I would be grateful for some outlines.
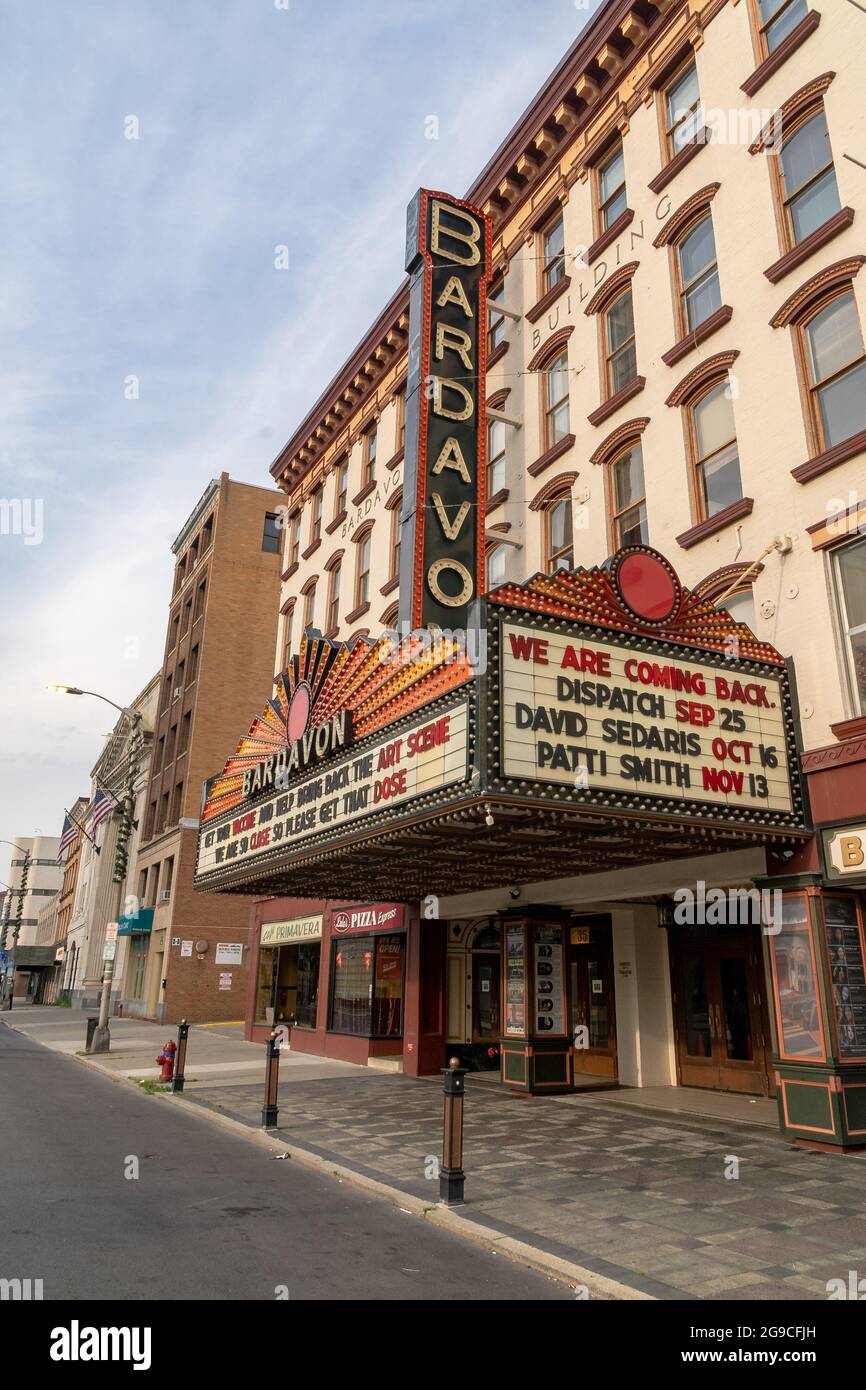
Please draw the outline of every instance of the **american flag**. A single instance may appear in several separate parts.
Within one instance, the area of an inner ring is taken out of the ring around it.
[[[114,804],[108,793],[103,790],[97,785],[96,793],[91,813],[91,829],[95,830],[102,820],[110,816],[114,808]]]
[[[68,847],[69,848],[74,841],[78,832],[78,827],[67,812],[64,819],[63,826],[58,849],[58,859]]]

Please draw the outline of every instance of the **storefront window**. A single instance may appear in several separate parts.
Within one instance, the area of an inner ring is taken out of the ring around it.
[[[255,1022],[272,1026],[285,1024],[301,1028],[315,1028],[316,1020],[321,945],[318,941],[261,948],[259,959]]]
[[[330,1031],[369,1037],[401,1037],[403,1032],[403,1009],[405,938],[401,935],[346,937],[334,943]]]
[[[780,1036],[780,1056],[797,1060],[823,1060],[824,1054],[820,1009],[817,993],[816,975],[806,896],[786,896],[783,901],[781,923],[773,922],[780,930],[770,937],[777,997],[777,1012]]]
[[[840,1053],[841,1058],[863,1057],[866,1053],[866,975],[864,971],[863,939],[857,904],[853,897],[824,897],[823,903],[827,943]]]

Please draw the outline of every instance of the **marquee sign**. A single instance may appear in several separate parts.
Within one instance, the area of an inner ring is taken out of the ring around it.
[[[484,405],[486,365],[486,298],[491,259],[491,221],[480,209],[447,195],[420,189],[408,208],[406,267],[410,274],[409,357],[405,413],[405,479],[401,525],[400,622],[415,630],[433,624],[449,630],[466,628],[470,603],[484,591],[484,501],[486,497],[486,426]]]
[[[278,893],[382,904],[497,883],[531,881],[753,844],[796,843],[807,831],[789,674],[781,654],[709,601],[682,588],[667,560],[647,547],[633,546],[602,567],[536,576],[524,585],[503,585],[480,603],[476,618],[486,633],[487,669],[478,675],[456,639],[437,632],[335,645],[309,631],[268,706],[218,775],[205,785],[194,886],[203,891]],[[309,755],[282,769],[280,786],[259,768],[277,767],[298,699],[306,706],[304,738],[312,730]],[[345,712],[351,747],[332,741]]]

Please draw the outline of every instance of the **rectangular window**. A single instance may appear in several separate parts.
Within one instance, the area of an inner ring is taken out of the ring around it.
[[[316,584],[314,583],[307,591],[305,597],[304,628],[315,626],[316,616]]]
[[[825,116],[822,108],[797,128],[781,145],[780,162],[786,233],[789,247],[796,246],[840,210],[841,205]]]
[[[720,308],[721,298],[712,217],[708,213],[681,239],[676,248],[680,290],[680,330],[682,334],[692,331]]]
[[[488,590],[492,590],[505,582],[506,576],[506,551],[504,545],[497,545],[490,553],[487,558],[487,582]]]
[[[363,456],[364,460],[364,486],[376,481],[377,435],[377,428],[374,426],[368,430],[364,436]]]
[[[176,823],[181,817],[183,808],[183,796],[184,784],[181,780],[175,787],[172,805],[171,819],[172,823]]]
[[[488,292],[488,334],[487,347],[488,355],[492,354],[495,350],[505,339],[505,317],[497,311],[496,306],[504,301],[504,280],[499,280],[495,286]]]
[[[403,1033],[403,1011],[405,960],[405,939],[403,935],[347,937],[333,943],[331,999],[329,1027],[330,1031],[370,1037],[401,1037]]]
[[[288,564],[290,566],[298,563],[300,551],[301,519],[301,512],[299,511],[291,518]]]
[[[369,598],[370,564],[371,556],[371,535],[369,531],[357,545],[357,570],[355,604],[356,608],[367,602]]]
[[[199,657],[199,644],[197,643],[190,649],[189,666],[189,678],[187,684],[192,684],[197,677]]]
[[[323,507],[323,488],[319,487],[313,495],[312,500],[310,539],[311,544],[317,543],[321,538]]]
[[[630,288],[615,299],[603,315],[605,343],[606,383],[608,398],[614,395],[631,381],[636,375],[636,351],[634,327],[632,293]]]
[[[771,54],[802,20],[807,14],[806,0],[758,0],[758,19],[762,48],[765,55]]]
[[[607,230],[626,209],[627,205],[623,151],[621,143],[599,166],[596,172],[596,189],[598,213],[598,228],[599,234]]]
[[[174,856],[169,856],[164,862],[162,868],[162,879],[161,890],[163,894],[170,893],[173,882]]]
[[[191,729],[191,711],[188,711],[183,717],[180,727],[178,747],[178,755],[185,753],[188,749]]]
[[[849,290],[831,299],[803,325],[813,428],[820,451],[829,448],[866,428],[866,356],[853,292]]]
[[[405,445],[405,415],[406,393],[404,386],[395,393],[396,427],[395,431],[396,451],[404,450]]]
[[[646,509],[644,474],[641,443],[637,442],[611,463],[611,480],[614,544],[616,549],[633,544],[648,544],[649,540]]]
[[[564,230],[563,217],[560,213],[541,234],[542,262],[542,294],[553,288],[565,275]]]
[[[348,474],[349,466],[348,459],[344,458],[338,464],[336,470],[335,493],[335,516],[341,515],[347,510],[348,488]]]
[[[691,408],[694,432],[694,457],[697,476],[698,501],[703,517],[709,518],[741,499],[742,493],[738,451],[729,383],[726,379],[708,390]]]
[[[398,502],[391,510],[390,560],[390,579],[399,577],[401,534],[401,509]]]
[[[692,60],[667,86],[664,93],[665,127],[667,154],[668,159],[672,158],[684,147],[695,140],[701,127],[700,96],[696,66]]]
[[[337,628],[339,621],[340,589],[341,577],[341,565],[339,561],[330,571],[330,587],[327,628],[329,632]]]
[[[265,552],[279,554],[281,549],[281,541],[282,535],[279,515],[272,513],[266,513],[265,515],[261,549]]]
[[[545,513],[546,527],[546,540],[547,572],[554,573],[557,569],[564,568],[570,570],[574,568],[573,522],[571,497],[563,497],[551,504]]]
[[[291,658],[294,609],[294,604],[287,611],[284,616],[283,645],[283,669],[287,668]]]
[[[567,352],[562,352],[544,369],[545,409],[545,448],[549,449],[570,433],[569,381]]]
[[[866,538],[841,549],[834,555],[837,598],[844,643],[852,702],[858,715],[866,714]]]
[[[504,422],[495,419],[489,421],[487,442],[488,450],[487,473],[487,493],[490,498],[506,487],[506,468],[505,451],[506,429]],[[566,402],[566,433],[567,429],[567,400]]]
[[[196,594],[195,610],[193,616],[193,621],[198,621],[203,615],[205,606],[206,588],[206,580],[202,580],[197,589]]]

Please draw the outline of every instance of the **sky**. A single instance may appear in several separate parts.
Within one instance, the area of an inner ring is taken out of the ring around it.
[[[114,716],[99,700],[52,694],[47,685],[60,681],[101,692],[120,704],[131,700],[161,666],[173,563],[170,545],[210,479],[225,470],[237,480],[270,486],[269,464],[401,281],[406,204],[422,184],[462,195],[594,11],[598,0],[258,0],[4,0],[0,34],[0,618],[0,837],[60,833],[64,807],[89,790],[90,775]],[[0,880],[8,880],[9,847],[0,843]]]

